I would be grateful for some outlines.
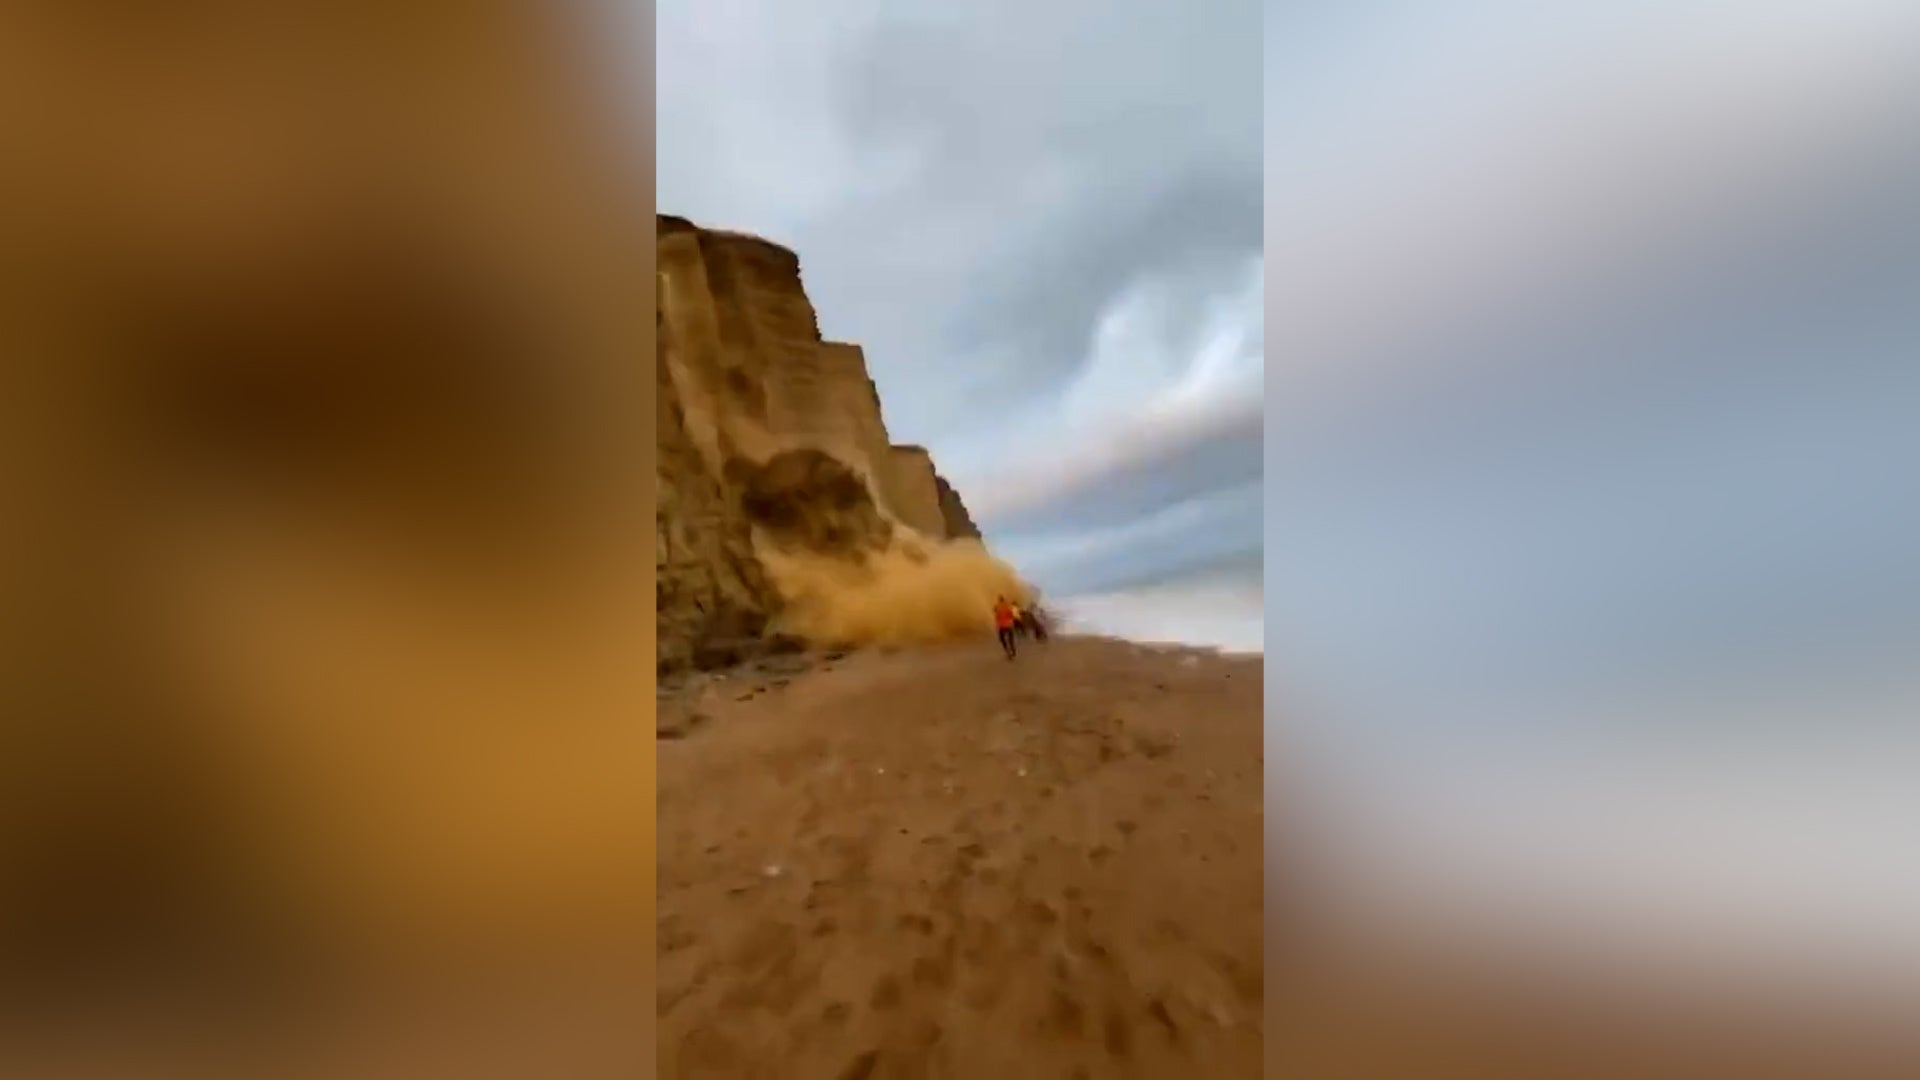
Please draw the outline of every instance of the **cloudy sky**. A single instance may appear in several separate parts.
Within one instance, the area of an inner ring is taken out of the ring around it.
[[[1256,0],[1171,4],[1140,0],[970,1],[925,0],[659,0],[657,7],[657,206],[706,224],[756,232],[795,248],[825,336],[864,344],[895,441],[927,444],[997,548],[1056,593],[1111,588],[1231,558],[1256,558],[1261,541],[1262,255],[1262,5]]]

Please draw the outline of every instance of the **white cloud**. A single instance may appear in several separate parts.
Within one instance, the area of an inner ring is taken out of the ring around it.
[[[1031,509],[1140,465],[1174,455],[1206,439],[1259,424],[1263,406],[1264,358],[1263,265],[1257,256],[1242,265],[1234,289],[1204,301],[1183,334],[1163,295],[1151,283],[1122,295],[1101,318],[1099,332],[1085,369],[1063,397],[1061,424],[1041,434],[1009,442],[1006,457],[959,479],[975,517],[986,521]]]

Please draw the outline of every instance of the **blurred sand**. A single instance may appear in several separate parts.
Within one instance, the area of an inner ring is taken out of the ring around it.
[[[662,1078],[691,1077],[1218,1077],[1260,1076],[1263,1051],[1261,661],[1059,636],[1007,663],[991,639],[938,648],[764,661],[760,667],[662,687],[659,759],[659,1057]]]

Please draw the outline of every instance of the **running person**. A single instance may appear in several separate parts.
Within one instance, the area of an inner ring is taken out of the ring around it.
[[[1016,613],[1014,607],[1003,595],[996,599],[993,610],[998,639],[1008,660],[1013,660],[1016,654],[1015,635]]]

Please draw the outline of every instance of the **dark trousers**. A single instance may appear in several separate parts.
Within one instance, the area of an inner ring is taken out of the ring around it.
[[[1014,630],[1010,627],[1001,627],[997,632],[999,641],[1005,653],[1010,660],[1014,658],[1016,650]]]

